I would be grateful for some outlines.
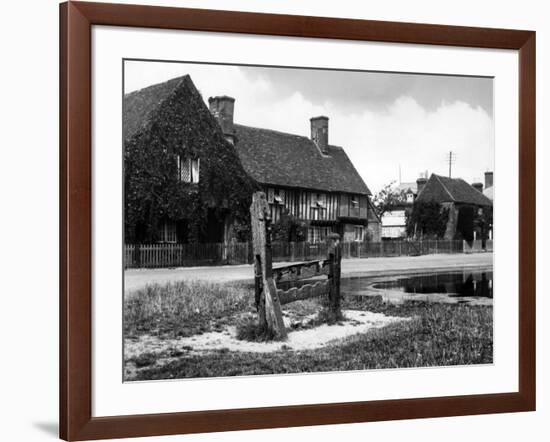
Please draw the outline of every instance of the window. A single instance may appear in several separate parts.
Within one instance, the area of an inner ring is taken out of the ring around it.
[[[310,227],[308,230],[308,242],[310,243],[314,243],[318,242],[319,236],[319,232],[318,228],[314,227]]]
[[[181,182],[190,183],[199,183],[200,163],[200,159],[183,158],[178,155],[177,154],[178,174],[179,178]]]
[[[170,221],[165,221],[161,226],[159,233],[159,242],[168,243],[176,243],[177,239],[176,224]]]
[[[326,206],[326,195],[324,194],[317,194],[317,206],[321,208],[325,208]]]
[[[412,193],[407,193],[406,198],[406,202],[409,203],[413,203],[414,199],[414,194]]]
[[[310,206],[313,208],[317,208],[318,207],[317,203],[319,194],[313,193],[309,195],[311,196],[311,198],[310,202]]]
[[[327,201],[326,194],[318,193],[315,193],[311,194],[311,207],[316,208],[325,208],[327,203],[325,202]]]
[[[284,198],[284,190],[280,189],[275,189],[274,192],[273,198],[273,202],[277,204],[283,204]]]
[[[364,235],[364,227],[362,226],[354,226],[354,241],[358,241],[359,242],[363,241]]]
[[[350,203],[352,208],[359,208],[359,197],[355,195],[352,195]]]
[[[315,244],[315,243],[319,243],[325,241],[327,237],[333,230],[329,227],[317,226],[313,226],[308,228],[308,242]]]
[[[268,188],[267,191],[267,199],[268,203],[273,203],[274,201],[275,190],[272,188]]]
[[[325,220],[327,217],[327,209],[322,207],[311,207],[310,212],[310,219],[313,220]]]

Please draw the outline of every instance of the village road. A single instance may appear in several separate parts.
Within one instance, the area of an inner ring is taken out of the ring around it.
[[[474,253],[472,254],[446,254],[415,256],[370,258],[360,259],[343,259],[342,264],[342,276],[381,276],[403,274],[424,271],[435,271],[468,268],[490,268],[493,264],[493,253]],[[151,283],[163,283],[195,279],[217,282],[222,282],[244,280],[252,280],[254,268],[250,265],[239,265],[227,266],[193,267],[162,269],[130,269],[125,271],[125,291],[130,292]],[[285,263],[276,263],[273,267],[276,267]]]

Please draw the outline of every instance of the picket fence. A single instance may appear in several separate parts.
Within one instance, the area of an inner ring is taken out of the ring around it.
[[[158,268],[181,267],[209,265],[221,265],[252,264],[252,242],[241,243],[175,244],[125,244],[125,268]],[[431,254],[456,253],[473,253],[485,251],[492,251],[492,241],[486,241],[485,250],[480,240],[469,243],[461,240],[453,241],[432,240],[428,241],[357,242],[345,242],[341,243],[342,258],[361,258],[403,256],[413,256]],[[273,262],[292,262],[324,259],[327,254],[327,243],[291,242],[273,242],[272,247]]]

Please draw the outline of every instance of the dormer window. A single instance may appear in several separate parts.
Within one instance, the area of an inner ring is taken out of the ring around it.
[[[327,207],[326,206],[326,195],[324,194],[318,194],[317,197],[317,203],[318,207],[323,208]]]
[[[414,194],[412,193],[407,193],[406,198],[407,203],[413,203],[414,199]]]
[[[282,189],[274,189],[273,202],[276,204],[283,204],[284,196],[284,190]]]
[[[326,195],[321,193],[312,194],[311,207],[323,209],[326,208]]]
[[[177,156],[178,174],[180,182],[189,183],[199,183],[200,163],[200,159],[193,159]]]

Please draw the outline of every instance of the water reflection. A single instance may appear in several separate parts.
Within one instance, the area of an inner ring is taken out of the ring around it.
[[[387,289],[397,289],[407,293],[415,293],[424,294],[437,293],[460,297],[480,297],[493,298],[493,293],[492,282],[493,276],[492,272],[458,273],[439,273],[406,277],[378,283],[373,285],[374,288]]]
[[[493,297],[493,270],[465,270],[463,271],[407,275],[399,276],[374,278],[370,277],[359,277],[345,278],[341,279],[343,293],[353,295],[381,295],[387,300],[399,302],[405,299],[414,299],[444,302],[473,302],[477,304],[491,304]]]

